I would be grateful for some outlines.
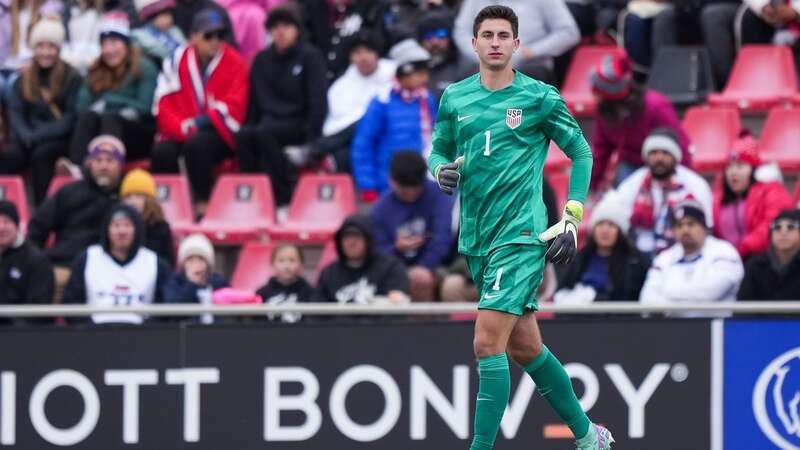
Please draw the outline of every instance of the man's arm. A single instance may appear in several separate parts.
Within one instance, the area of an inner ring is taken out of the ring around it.
[[[432,138],[432,150],[428,160],[429,172],[436,178],[436,168],[441,165],[453,162],[457,155],[454,129],[453,131],[452,111],[448,101],[448,94],[449,90],[445,90],[442,96]]]
[[[662,292],[664,273],[660,263],[656,262],[649,270],[643,287],[639,295],[639,301],[643,304],[664,302],[666,299]]]
[[[591,150],[580,127],[568,110],[565,103],[556,90],[552,88],[548,93],[543,106],[550,110],[545,119],[543,129],[546,136],[555,142],[572,161],[568,199],[584,203],[591,179],[593,159]]]
[[[687,301],[695,303],[702,303],[722,300],[722,296],[740,283],[744,274],[743,268],[737,254],[715,256],[712,262],[713,268],[702,274],[695,274],[694,278],[678,284],[674,284],[666,287],[665,294],[669,299],[680,301]]]
[[[545,37],[536,41],[523,44],[535,57],[555,57],[560,56],[568,51],[579,43],[580,39],[580,32],[574,19],[568,9],[565,2],[560,0],[552,1],[535,2],[538,11],[543,17],[547,29],[547,33]]]

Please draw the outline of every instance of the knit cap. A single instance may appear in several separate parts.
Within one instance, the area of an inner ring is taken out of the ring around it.
[[[126,148],[120,140],[112,135],[100,135],[91,140],[88,146],[88,154],[89,158],[94,158],[101,152],[108,152],[118,160],[121,164],[125,163]]]
[[[619,194],[613,190],[609,190],[603,197],[594,207],[591,212],[590,221],[590,228],[594,228],[600,221],[608,221],[618,226],[623,234],[627,234],[630,226],[629,216],[622,204]]]
[[[665,151],[672,155],[678,164],[681,163],[682,153],[677,134],[671,128],[665,127],[660,127],[653,130],[648,136],[643,143],[641,156],[643,160],[646,160],[648,154],[653,151],[658,150]]]
[[[758,144],[749,131],[744,130],[733,144],[731,149],[730,162],[740,162],[748,164],[755,168],[759,167],[762,161],[759,155]]]
[[[605,56],[600,64],[596,66],[590,75],[590,82],[593,92],[602,99],[609,100],[621,100],[628,96],[632,80],[632,68],[629,58],[623,53],[616,53],[614,54]]]
[[[136,194],[140,194],[155,198],[156,196],[156,183],[152,175],[147,171],[140,169],[134,169],[125,176],[121,184],[120,195],[123,198],[129,195]]]
[[[60,48],[63,44],[65,39],[65,29],[61,21],[55,18],[48,17],[40,20],[33,26],[29,39],[29,44],[32,49],[38,44],[44,42],[48,42],[53,44]]]
[[[135,0],[135,6],[141,21],[148,21],[153,17],[166,10],[170,10],[176,7],[176,0]]]
[[[116,37],[128,41],[130,40],[130,26],[127,14],[121,11],[112,11],[103,15],[98,26],[99,35],[101,42],[104,38],[111,37]]]
[[[6,200],[0,200],[0,216],[6,216],[19,227],[19,221],[20,221],[17,207],[13,202]]]
[[[205,235],[198,233],[194,233],[183,239],[180,244],[178,254],[178,261],[181,266],[190,256],[198,256],[202,258],[208,263],[210,268],[213,268],[215,260],[214,251],[212,244]]]

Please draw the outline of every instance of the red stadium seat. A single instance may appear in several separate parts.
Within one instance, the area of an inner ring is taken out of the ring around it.
[[[171,175],[155,174],[153,176],[157,186],[156,197],[161,207],[173,233],[179,239],[188,234],[194,224],[194,216],[188,180],[184,177],[179,175]]]
[[[683,126],[690,138],[694,152],[692,156],[693,168],[700,172],[717,172],[726,166],[733,143],[737,139],[741,129],[740,119],[738,111],[732,108],[722,108],[692,107],[687,110],[683,120]]]
[[[561,172],[571,166],[571,161],[555,143],[551,141],[545,162],[544,171],[545,174],[551,174]]]
[[[275,216],[275,208],[273,195],[269,178],[263,175],[238,175],[228,174],[220,177],[213,190],[205,216],[202,220],[193,230],[204,234],[216,244],[239,244],[252,240],[267,240],[267,230],[273,225]]]
[[[0,176],[0,200],[7,200],[13,203],[17,206],[20,223],[20,226],[24,232],[30,217],[30,211],[29,207],[23,179],[19,176]]]
[[[595,113],[597,102],[592,92],[589,77],[594,67],[600,63],[606,55],[622,51],[616,47],[612,46],[587,46],[578,48],[569,67],[561,92],[562,96],[565,100],[570,111],[577,117],[590,117]]]
[[[242,248],[231,281],[232,288],[254,292],[266,283],[272,275],[273,271],[272,269],[271,258],[274,247],[274,243],[256,242],[247,242]]]
[[[566,203],[569,187],[570,172],[563,172],[561,173],[554,173],[547,176],[547,180],[555,192],[557,209],[560,213]]]
[[[337,260],[338,256],[336,248],[335,240],[331,238],[325,245],[322,252],[313,276],[311,285],[317,285],[320,276],[323,269],[333,262]]]
[[[270,237],[275,240],[282,240],[307,243],[324,243],[332,237],[346,216],[356,212],[356,206],[355,193],[352,180],[348,175],[303,175],[300,179],[291,201],[286,222],[280,225],[275,225],[270,228]]]
[[[777,108],[770,111],[764,124],[759,143],[760,156],[766,162],[777,162],[783,171],[800,172],[800,108]]]
[[[55,175],[51,180],[48,187],[47,194],[47,198],[53,195],[64,186],[71,183],[78,181],[78,179],[65,175]]]
[[[797,80],[791,48],[784,46],[758,45],[747,45],[740,50],[724,91],[720,94],[710,94],[709,103],[714,106],[728,106],[751,112],[764,112],[772,107],[784,102],[790,102],[798,92]]]

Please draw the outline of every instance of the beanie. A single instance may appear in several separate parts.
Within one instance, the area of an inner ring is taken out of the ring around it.
[[[681,148],[676,134],[671,128],[661,127],[653,130],[648,136],[643,143],[641,156],[644,161],[650,152],[657,150],[665,151],[673,156],[678,164],[681,162],[682,154]]]
[[[48,42],[53,44],[60,48],[63,44],[65,39],[65,29],[61,21],[55,18],[48,17],[38,21],[33,27],[29,39],[29,45],[32,49],[38,44],[44,42]]]
[[[289,5],[284,5],[273,9],[270,13],[265,23],[265,27],[268,31],[278,24],[283,23],[291,24],[300,29],[302,29],[299,16],[297,11]]]
[[[367,30],[361,30],[361,31],[351,36],[347,42],[348,53],[350,53],[357,48],[364,47],[373,51],[376,53],[380,53],[382,47],[380,38]]]
[[[757,143],[748,130],[743,130],[740,134],[738,139],[733,143],[730,158],[730,162],[740,162],[748,164],[755,168],[759,167],[761,164],[761,159],[759,155]]]
[[[672,212],[672,224],[673,226],[680,220],[684,218],[691,218],[695,220],[705,227],[706,225],[705,212],[702,205],[697,201],[693,199],[687,199],[678,203]]]
[[[775,224],[782,220],[788,220],[794,222],[800,222],[800,209],[793,209],[784,209],[773,219],[772,224]]]
[[[140,169],[134,169],[125,176],[121,184],[120,195],[123,198],[129,195],[136,194],[140,194],[155,198],[156,196],[156,183],[152,175],[147,171]]]
[[[125,163],[126,150],[124,144],[119,139],[112,135],[100,135],[91,140],[87,148],[89,158],[95,158],[99,153],[104,151],[109,153],[117,159],[121,164]]]
[[[192,256],[198,256],[204,259],[212,269],[214,266],[215,259],[213,246],[209,240],[205,235],[198,233],[194,233],[183,239],[180,244],[178,254],[178,260],[180,265],[183,265],[186,259]]]
[[[6,200],[0,200],[0,216],[7,216],[15,225],[19,226],[19,217],[18,210],[15,204],[10,201]]]
[[[112,11],[103,15],[99,23],[98,29],[101,42],[104,38],[111,37],[115,37],[130,42],[130,26],[128,17],[126,13],[122,11]]]
[[[605,56],[600,64],[596,66],[590,74],[590,82],[593,92],[599,97],[605,100],[621,100],[628,96],[632,80],[632,70],[630,61],[625,53],[616,53],[614,54]]]
[[[427,68],[428,61],[430,60],[430,53],[421,46],[416,40],[410,38],[402,41],[393,46],[389,52],[389,57],[397,63],[397,76],[401,76],[408,75],[422,68]]]
[[[140,20],[146,21],[166,10],[170,10],[176,7],[176,0],[135,0],[135,7],[139,15]]]
[[[615,224],[621,230],[622,234],[627,234],[630,227],[629,216],[622,204],[619,194],[613,190],[609,190],[594,207],[591,212],[589,227],[594,228],[600,221],[608,221]]]

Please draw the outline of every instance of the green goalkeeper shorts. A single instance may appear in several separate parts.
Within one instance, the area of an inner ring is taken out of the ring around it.
[[[486,256],[467,256],[467,263],[480,296],[478,308],[498,311],[521,316],[526,312],[539,310],[536,298],[536,293],[541,283],[544,271],[546,246],[542,245],[520,244],[511,244],[496,248]]]

